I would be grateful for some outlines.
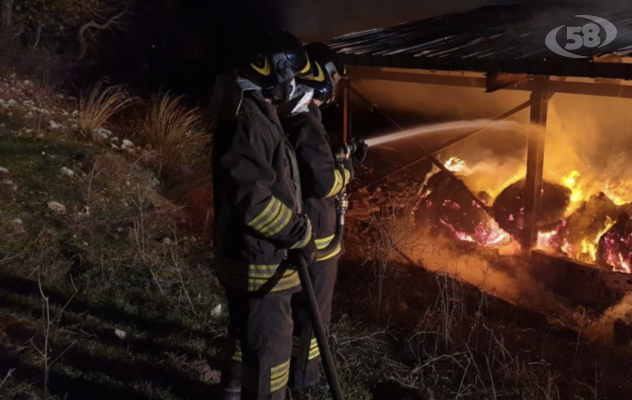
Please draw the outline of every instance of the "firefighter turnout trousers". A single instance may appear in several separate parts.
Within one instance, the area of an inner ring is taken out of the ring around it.
[[[228,347],[227,359],[222,376],[226,399],[259,400],[284,400],[286,396],[286,386],[289,379],[292,350],[292,338],[293,326],[291,305],[292,293],[288,291],[267,294],[263,296],[226,287],[226,292],[229,310]]]

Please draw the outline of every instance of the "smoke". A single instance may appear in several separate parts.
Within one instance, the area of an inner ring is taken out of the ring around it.
[[[470,167],[470,174],[462,178],[466,185],[476,193],[484,192],[492,198],[496,198],[505,188],[524,177],[526,169],[523,160],[515,157],[495,158],[490,158]],[[480,153],[485,155],[485,150]]]
[[[446,160],[453,156],[466,161],[466,169],[456,175],[475,193],[485,193],[493,199],[497,197],[505,188],[524,177],[526,169],[525,160],[526,155],[524,151],[515,151],[505,154],[499,154],[478,142],[464,143],[441,153],[440,160]],[[515,135],[525,135],[529,127],[525,125],[516,125],[513,129],[504,131],[499,134],[508,137]]]
[[[632,180],[632,165],[629,161],[629,155],[632,150],[632,116],[629,112],[632,100],[628,99],[608,98],[556,94],[550,106],[545,155],[545,178],[553,180],[575,170],[581,173],[580,182],[585,198],[602,190],[607,182],[620,183]]]
[[[626,295],[621,302],[611,307],[604,312],[597,322],[597,327],[611,327],[617,319],[622,319],[628,324],[632,325],[632,292],[631,294]]]
[[[551,309],[559,305],[551,293],[547,291],[543,284],[531,277],[528,263],[520,258],[499,257],[464,249],[455,243],[454,239],[436,235],[426,228],[402,236],[397,242],[399,248],[411,258],[430,271],[455,277],[476,287],[489,294],[503,299],[517,305],[539,309]],[[512,253],[517,247],[515,243],[507,246]]]
[[[446,121],[473,120],[495,117],[528,100],[528,94],[519,92],[501,91],[489,94],[480,89],[459,88],[398,82],[361,81],[354,86],[364,96],[376,104],[400,124],[417,126],[422,123],[427,124]],[[525,169],[527,133],[531,128],[528,124],[528,111],[523,111],[510,119],[510,123],[486,130],[443,151],[438,156],[439,160],[446,161],[451,157],[457,157],[465,161],[468,167],[466,173],[460,176],[475,193],[483,191],[494,197],[510,184],[523,177]],[[441,148],[442,144],[463,133],[462,131],[423,135],[418,141],[428,150]],[[362,119],[371,120],[370,115],[357,117],[354,121],[355,127],[361,132],[366,124]]]
[[[546,137],[544,175],[547,180],[560,184],[563,177],[576,170],[581,174],[580,182],[586,198],[603,190],[604,185],[610,181],[615,184],[632,180],[632,164],[629,160],[632,149],[632,115],[629,111],[632,100],[626,99],[562,94],[556,93],[550,103]],[[471,120],[494,117],[529,99],[527,92],[501,91],[489,94],[479,89],[468,89],[415,84],[402,82],[373,82],[360,82],[355,86],[357,90],[404,126],[448,121]],[[522,125],[516,129],[488,130],[451,147],[440,154],[440,159],[445,160],[451,157],[462,158],[467,164],[470,172],[462,178],[474,192],[486,191],[493,196],[525,174],[527,137],[530,130],[539,128],[529,125],[528,109],[511,118]],[[436,149],[456,135],[446,133],[425,136],[419,141],[428,149]],[[370,128],[370,114],[362,115],[359,109],[354,120],[355,127]]]

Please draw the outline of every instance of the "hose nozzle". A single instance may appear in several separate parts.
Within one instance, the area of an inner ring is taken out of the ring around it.
[[[342,162],[351,159],[356,153],[360,152],[363,148],[365,153],[367,146],[365,140],[352,139],[352,140],[343,144],[337,148],[335,152],[335,156],[338,162]]]

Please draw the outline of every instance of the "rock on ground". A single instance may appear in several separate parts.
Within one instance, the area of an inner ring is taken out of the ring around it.
[[[60,170],[60,172],[63,176],[64,175],[71,177],[75,175],[74,171],[68,168],[64,167],[63,166]]]
[[[52,210],[57,213],[61,214],[65,214],[66,212],[66,208],[63,204],[53,201],[47,203],[48,208]]]
[[[62,125],[52,120],[50,121],[49,122],[49,128],[52,130],[56,130],[62,127]]]

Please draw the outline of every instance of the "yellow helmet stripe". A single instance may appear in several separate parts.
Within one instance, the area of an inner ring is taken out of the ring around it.
[[[311,63],[308,56],[306,66],[304,68],[300,73],[303,74],[307,74],[311,69]]]
[[[315,62],[316,68],[317,66],[317,71],[318,71],[316,76],[313,76],[313,80],[320,82],[326,81],[325,80],[325,75],[323,70],[318,62]]]
[[[264,76],[269,76],[271,73],[271,67],[268,58],[266,57],[265,59],[263,68],[258,67],[258,66],[253,63],[250,64],[253,69],[260,74]]]

